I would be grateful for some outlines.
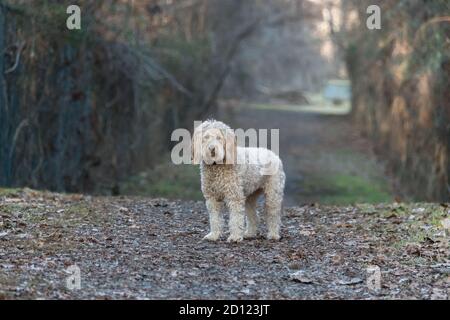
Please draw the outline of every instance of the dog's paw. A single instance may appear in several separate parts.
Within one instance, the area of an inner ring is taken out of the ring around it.
[[[270,240],[272,240],[277,241],[281,239],[279,238],[281,238],[279,234],[274,233],[270,233],[267,235],[267,239]]]
[[[215,241],[219,240],[220,236],[220,234],[216,233],[209,233],[202,239],[204,240],[211,241]]]
[[[227,242],[233,242],[237,243],[242,241],[243,240],[243,236],[237,235],[231,235],[227,238]]]
[[[252,232],[246,231],[244,234],[244,239],[252,239],[257,237],[257,232]]]

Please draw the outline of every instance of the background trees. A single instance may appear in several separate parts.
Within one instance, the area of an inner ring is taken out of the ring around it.
[[[379,153],[388,160],[391,171],[421,199],[448,199],[449,181],[449,23],[450,4],[445,0],[428,1],[416,0],[386,1],[320,0],[132,0],[76,1],[82,7],[82,31],[70,31],[65,28],[66,8],[72,1],[42,0],[1,0],[0,5],[0,104],[0,185],[45,188],[54,190],[117,193],[117,184],[122,178],[160,162],[162,154],[170,148],[169,139],[172,129],[182,127],[191,128],[194,119],[202,119],[214,113],[219,98],[264,99],[265,95],[292,89],[299,91],[320,89],[327,78],[345,77],[347,68],[353,86],[353,113],[355,121],[376,143]],[[376,4],[382,8],[382,30],[372,31],[365,27],[367,5]]]
[[[403,185],[418,200],[449,200],[450,188],[450,89],[450,2],[445,1],[354,1],[350,0],[342,2],[354,18],[350,24],[342,26],[336,38],[338,44],[343,50],[353,87],[353,111],[355,122],[361,126],[363,131],[375,141],[378,153],[387,160],[390,169]],[[370,4],[378,4],[382,9],[382,29],[376,32],[365,29],[365,9]]]
[[[82,8],[82,30],[70,31],[65,28],[66,7],[73,2],[56,0],[10,1],[2,0],[0,8],[0,49],[5,53],[0,60],[0,70],[3,74],[0,93],[0,186],[27,185],[34,188],[46,188],[59,191],[116,192],[117,183],[121,178],[158,162],[162,153],[169,149],[170,133],[176,127],[191,127],[194,119],[199,119],[214,112],[218,97],[223,93],[233,96],[249,95],[261,85],[267,86],[275,82],[292,83],[297,75],[292,71],[300,62],[315,67],[306,58],[302,60],[298,56],[309,54],[312,61],[314,46],[307,46],[301,37],[310,37],[302,11],[304,1],[272,1],[166,0],[117,0],[95,1],[80,0],[76,3]],[[305,87],[321,81],[316,79],[305,82]],[[242,44],[247,40],[249,44],[242,50]],[[268,74],[273,74],[273,78],[267,82]],[[298,26],[305,30],[298,34]],[[276,45],[267,43],[276,40]]]

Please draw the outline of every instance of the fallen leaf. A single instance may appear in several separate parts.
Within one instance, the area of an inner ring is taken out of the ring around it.
[[[331,258],[331,262],[336,265],[341,264],[343,260],[342,256],[341,256],[337,254],[335,255]]]
[[[305,274],[303,270],[290,274],[290,280],[306,284],[310,284],[313,283],[313,280],[307,276]]]
[[[300,233],[300,235],[306,236],[310,236],[315,234],[315,232],[313,231],[306,230],[302,230],[298,233]]]
[[[413,255],[420,255],[421,251],[420,250],[420,246],[416,244],[410,243],[408,244],[407,244],[405,249],[408,254]]]
[[[343,279],[339,280],[338,279],[338,284],[343,285],[352,285],[356,284],[361,283],[364,281],[360,278],[355,277],[355,278],[348,279],[344,280]]]

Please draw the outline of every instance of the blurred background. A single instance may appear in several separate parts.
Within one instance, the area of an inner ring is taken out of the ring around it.
[[[101,1],[21,0],[0,0],[0,186],[7,188],[27,187],[62,192],[195,199],[201,199],[198,168],[190,165],[175,166],[170,162],[171,132],[177,128],[193,129],[193,121],[214,117],[236,128],[280,128],[280,154],[287,172],[286,200],[288,205],[307,203],[349,204],[357,202],[424,201],[448,201],[450,194],[450,2],[446,0],[263,0],[105,0]],[[75,3],[81,7],[81,30],[66,29],[67,7]],[[368,5],[381,7],[381,30],[369,30],[366,25]]]

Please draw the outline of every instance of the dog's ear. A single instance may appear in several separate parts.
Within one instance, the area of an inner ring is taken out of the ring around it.
[[[233,130],[231,129],[226,129],[225,132],[225,164],[237,164],[237,138]]]
[[[202,132],[201,128],[197,128],[199,129],[195,129],[193,135],[191,145],[191,160],[194,165],[200,164],[201,160],[202,144]]]

